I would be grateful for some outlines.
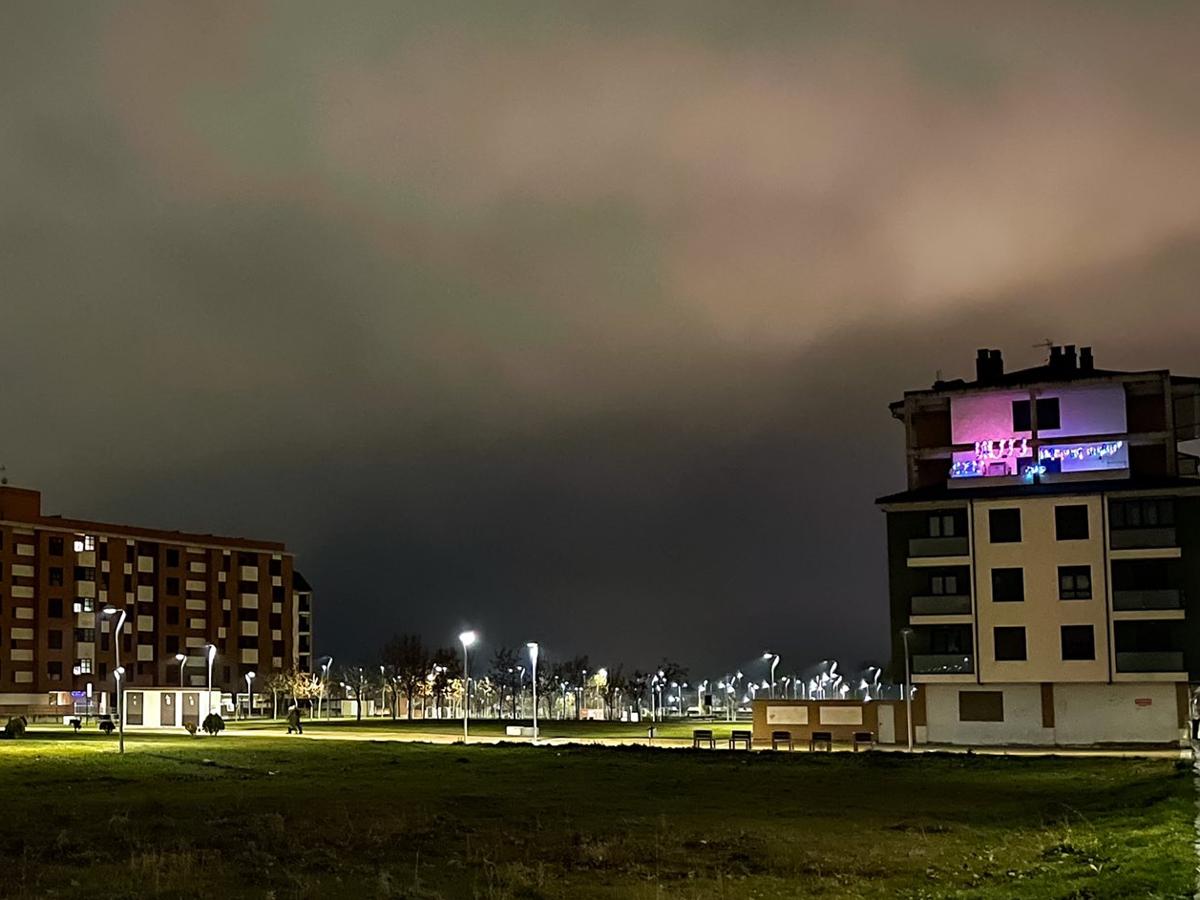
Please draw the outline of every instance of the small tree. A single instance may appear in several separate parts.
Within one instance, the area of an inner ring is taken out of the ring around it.
[[[519,660],[516,650],[506,647],[501,647],[495,651],[492,658],[489,676],[498,693],[499,705],[499,712],[502,714],[506,692],[511,698],[512,718],[516,719],[516,696],[520,681]]]
[[[432,672],[433,676],[431,686],[436,708],[440,710],[443,704],[443,700],[450,691],[451,685],[455,680],[461,678],[462,667],[460,654],[452,646],[436,650],[432,657]]]
[[[378,691],[379,681],[378,675],[369,668],[359,667],[346,667],[341,670],[340,681],[344,690],[356,703],[356,721],[361,722],[364,702]]]
[[[413,716],[414,699],[421,694],[430,671],[431,663],[429,654],[420,636],[413,634],[394,635],[384,646],[381,653],[383,664],[406,699],[406,717],[411,721]],[[393,692],[394,703],[397,698]]]
[[[202,724],[202,729],[208,734],[214,736],[225,729],[225,724],[222,717],[218,713],[212,712],[207,716]]]
[[[292,684],[291,679],[288,674],[280,671],[273,671],[263,680],[263,686],[272,692],[272,719],[278,718],[279,696],[282,695],[286,696],[291,688]]]

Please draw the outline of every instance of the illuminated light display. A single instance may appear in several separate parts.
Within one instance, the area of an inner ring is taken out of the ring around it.
[[[1039,460],[1075,460],[1102,459],[1119,454],[1125,445],[1122,441],[1086,444],[1040,447],[1038,453]]]
[[[1128,467],[1128,462],[1125,441],[1113,441],[1042,446],[1037,449],[1037,463],[1021,464],[1019,460],[1032,459],[1033,454],[1027,438],[1007,438],[1003,439],[976,441],[974,451],[955,453],[951,468],[951,478],[995,477],[1020,475],[1027,480],[1053,472],[1092,471]]]

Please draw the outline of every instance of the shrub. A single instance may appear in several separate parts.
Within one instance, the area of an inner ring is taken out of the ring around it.
[[[19,738],[25,735],[26,729],[26,719],[22,716],[10,717],[5,727],[5,736],[8,738]]]
[[[104,719],[99,722],[99,729],[106,735],[111,735],[116,727],[114,723],[111,719]]]
[[[225,729],[225,724],[222,718],[219,714],[214,712],[209,714],[205,719],[202,725],[202,729],[209,735],[215,735]]]

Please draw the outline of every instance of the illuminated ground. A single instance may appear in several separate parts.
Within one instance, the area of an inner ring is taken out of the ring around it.
[[[216,738],[131,737],[125,758],[115,755],[115,740],[56,733],[0,744],[0,849],[6,862],[2,895],[28,897],[209,897],[778,898],[805,896],[908,897],[1190,897],[1194,875],[1191,829],[1195,810],[1189,765],[1166,760],[1016,759],[926,755],[912,760],[895,754],[775,755],[597,748],[467,747],[226,734]]]

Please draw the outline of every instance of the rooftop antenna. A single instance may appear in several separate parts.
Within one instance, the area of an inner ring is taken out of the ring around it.
[[[1053,341],[1049,338],[1047,338],[1042,341],[1033,345],[1033,349],[1042,348],[1045,352],[1048,359],[1049,356],[1049,351],[1054,345]]]

